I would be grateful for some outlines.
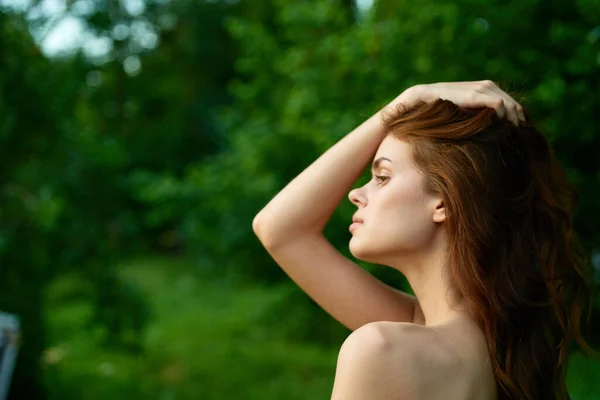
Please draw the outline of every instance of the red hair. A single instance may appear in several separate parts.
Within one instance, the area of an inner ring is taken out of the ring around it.
[[[569,399],[566,383],[567,363],[574,342],[590,353],[594,353],[582,335],[582,322],[589,321],[594,298],[593,269],[577,239],[572,226],[572,216],[578,195],[555,157],[546,138],[531,122],[521,122],[519,127],[498,116],[492,108],[465,110],[447,100],[438,100],[429,104],[423,103],[407,112],[401,110],[383,116],[388,134],[412,144],[414,161],[427,178],[428,188],[443,198],[447,214],[445,226],[449,239],[449,267],[454,285],[470,304],[472,317],[477,321],[485,336],[501,399]]]

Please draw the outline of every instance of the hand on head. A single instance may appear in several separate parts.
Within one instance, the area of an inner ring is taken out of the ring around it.
[[[414,86],[406,90],[387,106],[394,108],[400,104],[410,109],[420,102],[424,102],[429,103],[438,99],[448,100],[456,104],[462,108],[478,108],[487,107],[495,109],[498,116],[502,118],[506,118],[518,126],[520,121],[526,121],[524,114],[523,108],[519,103],[508,94],[501,89],[491,80],[482,80],[484,81],[464,82],[445,82],[430,84],[423,84]]]

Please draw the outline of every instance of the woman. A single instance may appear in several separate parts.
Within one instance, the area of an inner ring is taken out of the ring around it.
[[[424,399],[569,399],[565,380],[567,361],[573,340],[589,350],[581,335],[580,321],[592,303],[591,267],[580,257],[570,225],[575,194],[542,134],[526,120],[522,106],[491,81],[418,85],[407,90],[324,153],[272,199],[255,218],[252,227],[271,256],[302,289],[335,318],[352,330],[339,352],[332,400]],[[358,259],[393,267],[405,275],[416,296],[392,289],[337,252],[321,233],[331,215],[371,160],[373,180],[349,193],[349,200],[357,206],[351,227],[350,252]]]

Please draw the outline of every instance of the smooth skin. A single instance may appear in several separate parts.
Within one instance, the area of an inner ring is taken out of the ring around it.
[[[516,124],[525,120],[522,107],[490,80],[485,81],[438,83],[411,87],[331,147],[280,191],[254,218],[253,229],[262,244],[282,269],[316,302],[336,319],[353,331],[343,344],[339,353],[332,398],[336,400],[393,399],[403,400],[448,399],[496,399],[495,383],[483,334],[465,311],[466,300],[457,295],[444,273],[447,238],[444,231],[445,211],[442,200],[424,191],[423,178],[412,163],[409,144],[387,136],[381,121],[382,113],[394,109],[401,103],[408,111],[420,101],[430,102],[439,98],[451,101],[463,108],[489,107]],[[395,289],[377,279],[336,250],[323,235],[324,228],[336,208],[347,197],[358,207],[355,217],[363,221],[354,230],[349,249],[356,258],[392,267],[405,274],[416,296]],[[349,191],[365,169],[375,160],[382,157],[390,160],[379,161],[372,180],[364,186]]]

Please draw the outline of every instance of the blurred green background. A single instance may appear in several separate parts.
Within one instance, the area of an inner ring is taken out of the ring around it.
[[[273,262],[251,231],[252,218],[270,198],[327,148],[410,85],[443,81],[493,79],[507,90],[523,95],[532,117],[541,124],[582,196],[575,221],[592,260],[600,267],[600,0],[361,0],[119,0],[0,0],[0,310],[20,316],[22,339],[9,399],[326,399],[330,395],[338,349],[349,332],[306,297]],[[573,353],[569,370],[569,387],[573,399],[600,399],[600,365]],[[354,206],[344,201],[327,227],[326,236],[347,256],[348,226]],[[409,290],[398,272],[361,264],[386,282]],[[600,342],[596,310],[592,343]]]

